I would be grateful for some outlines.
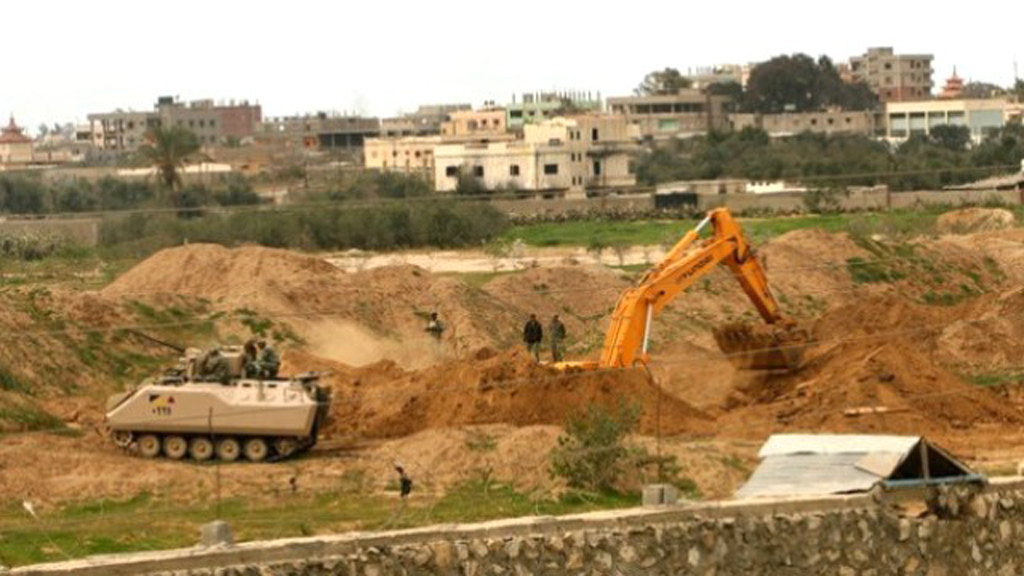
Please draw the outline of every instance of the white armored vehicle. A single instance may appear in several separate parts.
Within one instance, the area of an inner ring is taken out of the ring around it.
[[[213,378],[202,370],[210,355],[190,348],[177,367],[128,391],[108,397],[105,420],[111,437],[116,444],[150,459],[162,455],[172,459],[190,458],[199,462],[217,458],[224,461],[234,461],[243,457],[254,462],[287,457],[314,445],[320,428],[328,414],[329,392],[318,385],[319,373],[306,373],[295,376],[264,379],[244,375],[244,353],[241,347],[219,347],[215,355],[224,368]]]

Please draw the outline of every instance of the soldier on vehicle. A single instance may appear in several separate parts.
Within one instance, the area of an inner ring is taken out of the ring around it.
[[[552,319],[549,328],[552,357],[552,362],[560,362],[563,358],[563,343],[566,337],[566,329],[564,325],[559,319],[559,315],[555,314]]]
[[[225,385],[229,383],[230,375],[230,367],[227,359],[223,356],[218,348],[214,348],[207,353],[201,362],[200,371],[200,380],[208,382],[218,382]]]
[[[244,345],[243,368],[243,375],[250,378],[259,377],[258,351],[256,341],[250,338]]]
[[[523,331],[523,338],[528,350],[533,356],[536,362],[540,362],[540,349],[543,338],[543,330],[541,325],[538,321],[535,314],[531,314],[529,319],[525,325]]]
[[[259,369],[259,374],[260,378],[273,379],[277,377],[280,366],[280,357],[274,348],[261,338],[257,344],[259,352],[257,361]]]

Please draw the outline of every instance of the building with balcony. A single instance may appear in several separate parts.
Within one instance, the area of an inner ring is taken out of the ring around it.
[[[687,89],[668,95],[633,96],[608,98],[609,110],[614,114],[623,115],[629,123],[635,125],[643,138],[655,140],[673,138],[684,138],[705,134],[713,130],[723,130],[729,127],[727,114],[731,111],[733,102],[732,97],[708,94],[699,90]]]
[[[965,126],[970,129],[972,139],[976,142],[999,131],[1007,122],[1007,109],[1011,107],[1006,99],[959,99],[957,100],[938,100],[907,102],[888,102],[885,107],[885,136],[891,140],[901,140],[916,135],[928,135],[934,127],[942,125]]]
[[[473,177],[486,189],[506,188],[581,197],[589,191],[598,192],[604,189],[635,186],[636,178],[631,172],[630,159],[637,146],[635,138],[639,134],[621,117],[593,114],[553,119],[525,126],[522,140],[444,144],[435,148],[434,186],[439,193],[455,191],[461,178]]]
[[[891,47],[868,48],[867,54],[851,58],[849,67],[850,77],[855,81],[865,82],[875,93],[882,102],[898,102],[930,99],[934,83],[932,63],[934,56],[929,54],[897,55]]]

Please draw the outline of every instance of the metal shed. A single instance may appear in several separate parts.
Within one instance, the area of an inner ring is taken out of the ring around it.
[[[748,481],[734,496],[738,499],[790,496],[811,496],[863,492],[881,483],[891,487],[960,482],[979,482],[985,479],[944,451],[920,436],[833,435],[779,434],[771,436],[758,453],[762,462]]]

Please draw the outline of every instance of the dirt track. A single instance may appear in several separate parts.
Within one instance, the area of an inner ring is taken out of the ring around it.
[[[271,466],[225,465],[227,483],[270,496],[297,471],[309,487],[326,488],[347,472],[360,469],[380,487],[392,462],[402,460],[441,489],[485,467],[530,486],[552,488],[545,459],[567,414],[588,403],[611,405],[624,397],[642,407],[641,434],[663,437],[707,495],[726,496],[743,474],[722,461],[737,458],[752,465],[758,442],[775,431],[923,433],[965,457],[1010,463],[1024,453],[1007,446],[1006,438],[1021,438],[1022,413],[1015,383],[981,387],[974,384],[1021,372],[1020,343],[1024,337],[1024,230],[1009,230],[910,241],[859,241],[810,229],[787,234],[761,247],[773,288],[787,312],[809,324],[817,342],[805,350],[803,368],[788,375],[738,373],[713,347],[708,326],[754,316],[734,280],[719,270],[669,307],[656,323],[652,352],[655,384],[639,371],[562,375],[532,362],[518,346],[520,324],[528,313],[562,315],[569,329],[571,357],[594,357],[617,294],[631,281],[625,273],[593,265],[529,269],[472,282],[403,265],[348,274],[316,258],[278,250],[195,245],[160,252],[93,296],[57,291],[41,300],[64,321],[90,322],[111,327],[141,320],[129,304],[138,299],[154,307],[189,302],[210,312],[254,311],[292,329],[305,343],[285,347],[286,370],[333,369],[334,421],[325,434],[326,448],[303,460]],[[140,491],[169,492],[188,499],[209,495],[208,467],[142,461],[124,456],[90,433],[76,440],[39,434],[5,440],[0,448],[0,500],[46,494],[52,500],[123,496]],[[102,377],[118,363],[91,363],[68,339],[41,334],[32,341],[53,353],[40,363],[18,362],[28,352],[8,347],[0,361],[37,388],[30,396],[0,390],[0,402],[33,402],[88,429],[97,423],[109,382]],[[0,323],[9,327],[39,323],[21,293],[6,295]],[[45,383],[68,357],[78,363],[76,386],[68,391]],[[425,314],[437,310],[448,327],[439,351],[424,332]],[[149,345],[111,338],[109,346],[123,353],[157,353]],[[478,452],[469,447],[479,435],[495,437],[493,450]],[[849,416],[849,409],[884,407],[887,413]],[[240,334],[237,322],[219,334]]]

